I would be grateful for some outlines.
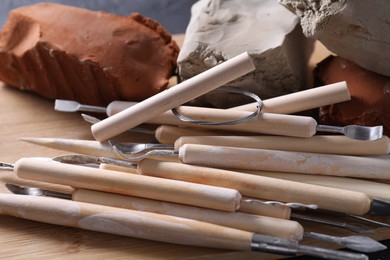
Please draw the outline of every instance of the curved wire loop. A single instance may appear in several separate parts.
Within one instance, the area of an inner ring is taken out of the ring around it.
[[[172,113],[182,121],[198,125],[209,126],[218,126],[233,125],[245,122],[255,117],[257,117],[261,110],[263,106],[263,103],[261,99],[257,95],[253,93],[239,88],[233,87],[223,87],[213,91],[213,93],[218,92],[225,92],[230,93],[241,94],[249,97],[253,99],[258,103],[257,110],[251,114],[245,117],[238,119],[230,121],[222,122],[213,122],[197,120],[192,119],[178,112],[176,108],[171,109]]]

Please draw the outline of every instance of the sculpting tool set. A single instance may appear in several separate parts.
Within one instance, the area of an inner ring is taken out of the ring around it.
[[[0,211],[10,215],[43,222],[172,243],[237,250],[248,250],[287,255],[305,254],[330,259],[368,259],[364,254],[304,245],[299,241],[308,238],[330,241],[360,252],[372,252],[385,249],[383,245],[365,236],[338,237],[306,231],[298,221],[289,220],[292,216],[305,219],[306,211],[313,207],[313,212],[323,210],[359,217],[370,222],[365,214],[390,216],[390,186],[377,180],[390,180],[388,159],[383,157],[389,153],[389,139],[382,135],[382,127],[348,126],[343,127],[321,126],[311,117],[289,114],[351,99],[346,84],[342,82],[263,101],[249,93],[236,92],[253,97],[254,103],[229,109],[217,109],[181,106],[187,102],[253,70],[254,66],[248,54],[244,53],[188,80],[139,103],[114,101],[107,108],[88,106],[66,100],[56,100],[55,110],[71,112],[79,111],[104,112],[109,116],[102,120],[85,117],[92,122],[91,132],[97,141],[56,138],[24,138],[20,140],[73,153],[55,158],[21,158],[15,164],[0,162],[0,169],[13,171],[9,174],[3,174],[1,179],[14,194],[0,194]],[[110,139],[143,123],[158,124],[154,137],[160,143],[125,143]],[[316,135],[317,131],[339,132],[343,135]],[[318,217],[306,216],[329,225]],[[359,178],[349,184],[347,177]],[[384,227],[388,223],[376,222]]]

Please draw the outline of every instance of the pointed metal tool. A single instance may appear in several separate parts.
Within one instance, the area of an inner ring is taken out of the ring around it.
[[[322,258],[338,260],[343,260],[347,259],[352,260],[368,260],[368,257],[366,255],[358,253],[352,253],[344,251],[328,249],[324,248],[304,245],[301,245],[296,241],[289,239],[285,239],[272,237],[258,234],[254,234],[252,240],[251,246],[253,251],[257,251],[274,253],[288,255],[294,255],[299,253]]]
[[[317,223],[341,228],[349,230],[359,234],[370,233],[374,233],[373,229],[365,225],[355,223],[351,223],[340,220],[337,220],[331,219],[322,215],[321,216],[317,214],[316,215],[304,213],[293,212],[292,214],[291,212],[291,218],[294,219],[303,220]]]
[[[338,244],[345,246],[347,248],[357,251],[366,253],[370,253],[379,251],[387,249],[387,247],[379,242],[371,238],[364,236],[347,236],[341,237],[328,235],[319,233],[311,232],[304,232],[304,238],[310,238]]]

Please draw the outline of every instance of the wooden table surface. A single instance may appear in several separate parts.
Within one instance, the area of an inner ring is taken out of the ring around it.
[[[271,259],[280,258],[280,256],[251,252],[232,252],[221,250],[169,244],[100,233],[46,224],[0,215],[0,259],[41,259],[45,257],[52,259],[62,258],[71,259],[159,259],[163,258],[210,259],[220,258],[227,259]],[[32,94],[10,88],[0,84],[0,161],[14,163],[18,158],[43,156],[50,157],[67,153],[60,151],[49,149],[18,141],[19,137],[56,137],[94,140],[90,132],[90,125],[82,120],[79,113],[61,113],[53,110],[54,102]],[[340,235],[351,235],[352,233],[342,229],[328,226],[318,225],[302,222],[306,229]],[[381,228],[369,235],[377,240],[390,238],[390,229]],[[314,64],[329,54],[325,49],[319,47],[310,63]],[[148,136],[128,136],[129,140],[143,142],[147,140]],[[3,185],[0,185],[0,192],[8,192]],[[389,223],[389,218],[381,218]],[[316,244],[329,246],[329,244],[316,243]],[[304,243],[313,244],[313,240]]]

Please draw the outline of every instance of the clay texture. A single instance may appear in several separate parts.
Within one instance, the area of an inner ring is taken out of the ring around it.
[[[185,40],[178,59],[179,74],[181,78],[185,80],[243,52],[248,51],[253,59],[256,66],[255,72],[246,75],[227,85],[243,88],[255,93],[264,98],[268,98],[301,90],[306,85],[306,69],[308,55],[311,50],[311,46],[305,38],[299,24],[299,18],[274,0],[249,0],[244,2],[236,0],[232,1],[201,0],[192,6],[191,19],[186,31]],[[219,94],[209,94],[197,99],[194,103],[219,107],[229,107],[253,101],[240,95]]]
[[[390,5],[388,0],[373,0],[369,1],[365,0],[279,0],[280,3],[288,8],[300,17],[304,34],[309,37],[314,37],[320,41],[331,51],[337,55],[352,61],[364,68],[390,77]]]
[[[75,100],[84,104],[97,105],[105,105],[114,100],[121,100],[140,101],[163,90],[168,84],[168,80],[175,70],[178,47],[172,39],[170,34],[156,22],[135,13],[127,17],[56,4],[43,3],[16,9],[10,12],[8,20],[0,34],[0,80],[8,85],[37,93],[45,97],[53,99],[57,98]]]

